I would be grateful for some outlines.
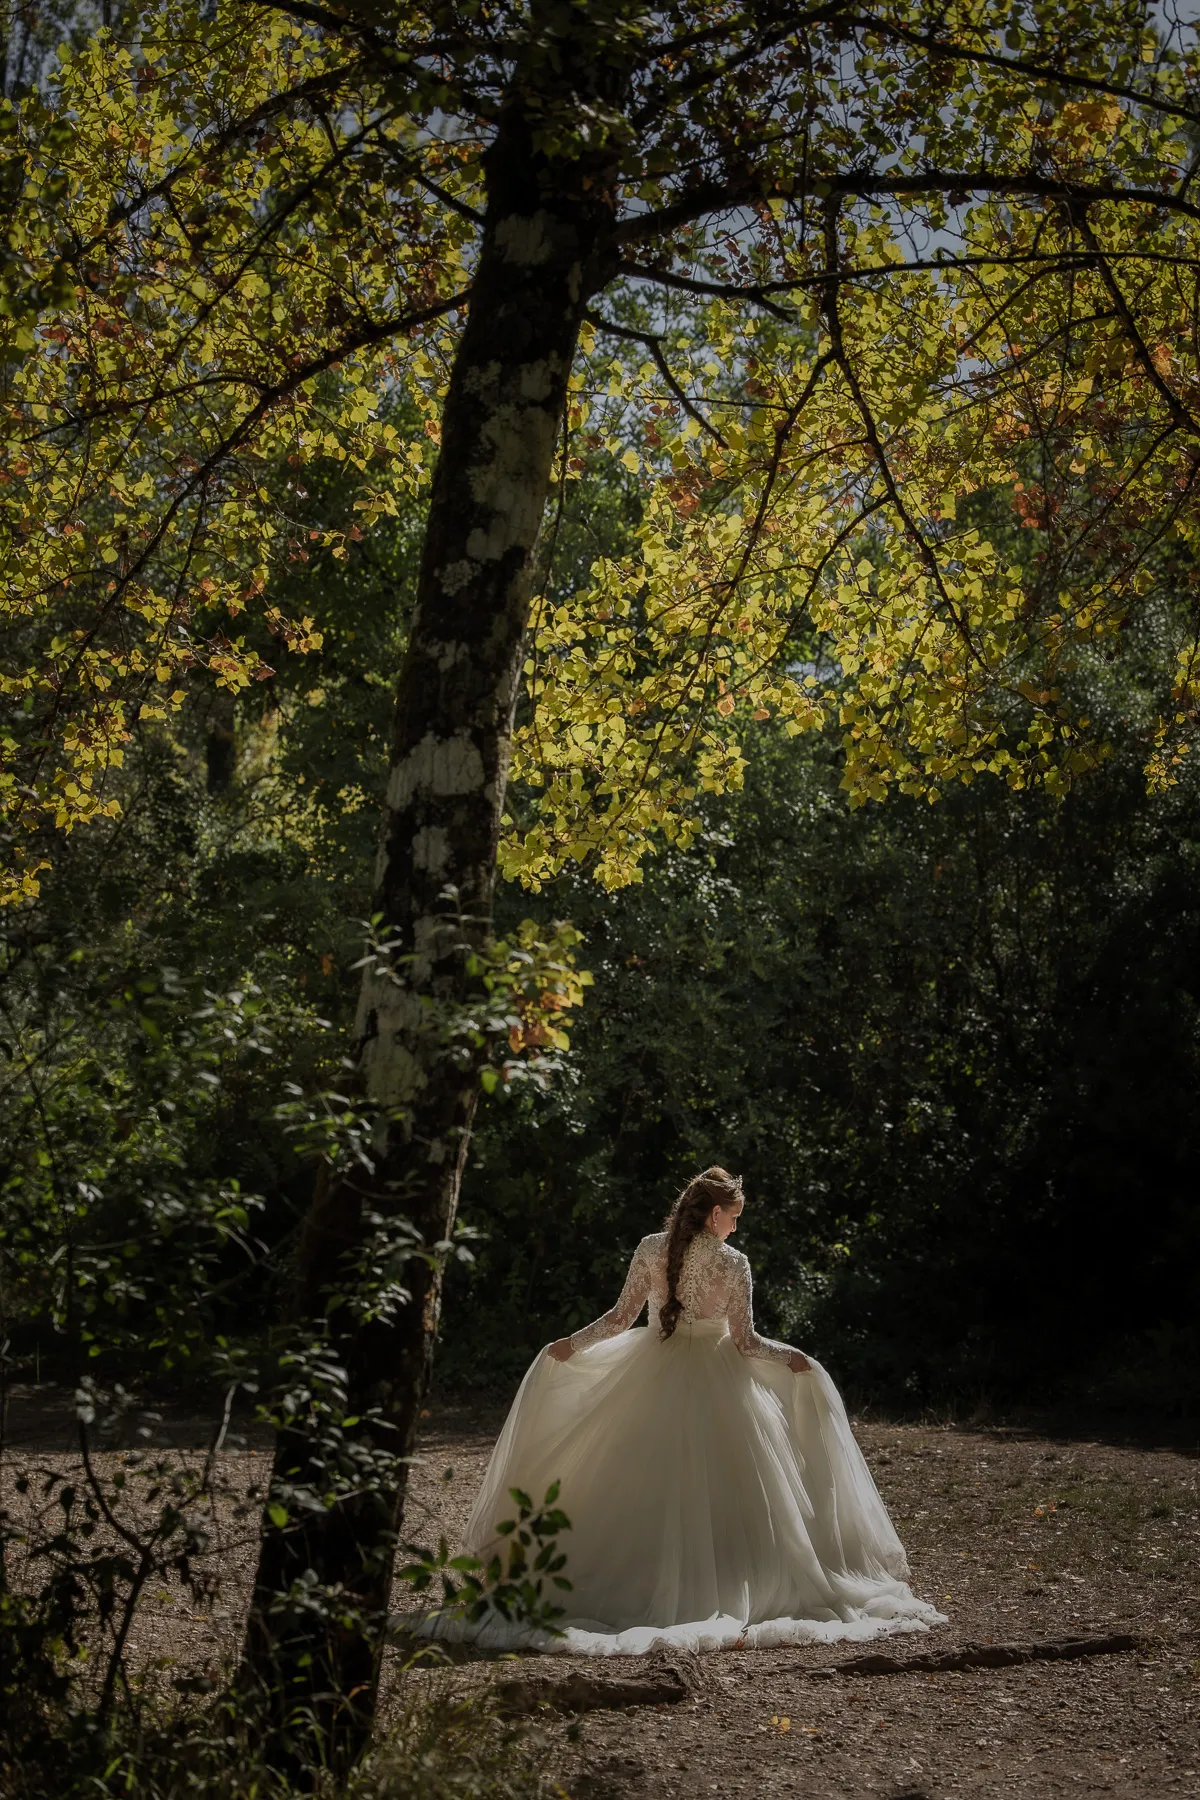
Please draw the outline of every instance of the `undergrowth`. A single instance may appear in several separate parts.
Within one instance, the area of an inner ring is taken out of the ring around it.
[[[121,1712],[104,1737],[63,1720],[26,1733],[23,1742],[10,1744],[0,1771],[0,1796],[8,1800],[194,1800],[292,1800],[300,1794],[320,1800],[553,1800],[564,1792],[544,1770],[545,1737],[533,1726],[504,1721],[480,1697],[412,1690],[402,1698],[385,1735],[347,1780],[336,1781],[318,1768],[284,1774],[263,1760],[251,1722],[226,1700],[205,1710],[167,1711],[162,1704]]]

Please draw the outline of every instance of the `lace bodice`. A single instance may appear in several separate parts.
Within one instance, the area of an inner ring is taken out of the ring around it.
[[[700,1231],[688,1246],[676,1291],[683,1308],[680,1326],[705,1321],[724,1321],[738,1350],[744,1355],[787,1363],[793,1348],[757,1334],[753,1326],[751,1273],[748,1259],[708,1231]],[[648,1301],[652,1327],[667,1299],[666,1262],[667,1233],[659,1232],[643,1238],[634,1253],[622,1292],[612,1309],[571,1336],[572,1351],[579,1351],[630,1328]]]

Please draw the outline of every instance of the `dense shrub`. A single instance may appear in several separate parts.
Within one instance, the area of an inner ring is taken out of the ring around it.
[[[653,1227],[688,1170],[716,1159],[745,1171],[750,1200],[740,1240],[756,1265],[763,1316],[832,1363],[860,1392],[892,1405],[1030,1399],[1181,1408],[1195,1403],[1200,1127],[1198,1032],[1200,815],[1194,782],[1150,800],[1131,757],[1118,756],[1060,805],[982,781],[933,807],[903,800],[851,815],[838,794],[837,754],[822,744],[761,740],[743,794],[715,805],[700,846],[650,865],[644,886],[605,898],[580,883],[550,899],[582,925],[596,985],[555,1090],[492,1105],[478,1137],[463,1209],[486,1236],[473,1272],[454,1272],[442,1364],[445,1379],[474,1382],[485,1369],[509,1383],[538,1344],[610,1305],[634,1242]]]

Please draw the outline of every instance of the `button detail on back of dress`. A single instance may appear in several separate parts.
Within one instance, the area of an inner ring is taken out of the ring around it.
[[[724,1316],[729,1264],[733,1258],[717,1238],[707,1231],[700,1231],[686,1247],[676,1293],[683,1307],[682,1322],[689,1324]],[[666,1283],[664,1266],[663,1281],[664,1290]]]

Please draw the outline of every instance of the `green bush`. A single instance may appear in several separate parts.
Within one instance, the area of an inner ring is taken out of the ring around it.
[[[534,1726],[504,1721],[483,1698],[450,1689],[432,1690],[423,1681],[420,1693],[410,1687],[392,1713],[377,1746],[346,1782],[336,1782],[318,1770],[282,1772],[263,1763],[251,1717],[224,1702],[205,1711],[147,1703],[123,1710],[107,1734],[46,1735],[0,1765],[0,1793],[4,1800],[130,1800],[291,1800],[302,1793],[320,1800],[546,1800],[562,1791],[549,1774],[546,1740]]]
[[[523,1093],[488,1104],[465,1182],[462,1217],[481,1233],[474,1266],[451,1271],[439,1375],[449,1385],[510,1387],[538,1346],[610,1306],[637,1238],[655,1227],[686,1174],[716,1160],[745,1173],[749,1201],[737,1240],[753,1260],[763,1322],[811,1349],[862,1397],[894,1407],[1040,1401],[1116,1405],[1115,1365],[1128,1370],[1121,1393],[1169,1411],[1196,1406],[1191,1359],[1166,1352],[1200,1309],[1200,798],[1194,776],[1166,796],[1147,797],[1133,744],[1060,804],[984,779],[933,807],[911,800],[849,814],[840,795],[837,750],[816,740],[757,741],[743,793],[710,805],[708,829],[694,850],[651,862],[643,886],[604,897],[577,880],[546,896],[545,907],[577,921],[596,986],[574,1030],[564,1072],[548,1094]]]

